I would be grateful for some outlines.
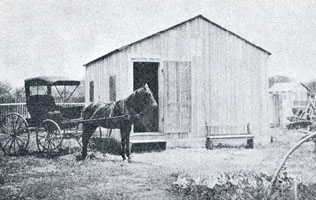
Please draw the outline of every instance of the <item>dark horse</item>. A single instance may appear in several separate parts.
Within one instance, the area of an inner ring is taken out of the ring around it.
[[[130,141],[130,136],[131,126],[135,121],[140,119],[144,113],[157,108],[157,103],[153,96],[154,95],[146,83],[144,86],[134,91],[131,95],[124,99],[111,103],[107,104],[103,103],[93,103],[87,106],[82,112],[82,116],[83,120],[87,120],[87,122],[83,123],[82,144],[83,144],[82,153],[82,159],[85,159],[87,155],[87,146],[92,135],[99,125],[100,126],[106,128],[116,129],[120,129],[121,141],[121,155],[124,161],[127,157],[130,162],[130,156],[131,154],[129,145]],[[109,116],[112,120],[97,120],[103,118],[108,118]]]

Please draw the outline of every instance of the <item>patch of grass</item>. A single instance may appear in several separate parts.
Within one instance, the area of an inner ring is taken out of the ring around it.
[[[121,156],[97,151],[92,151],[98,159],[94,160],[76,161],[76,154],[80,153],[74,147],[78,144],[70,145],[68,151],[52,157],[48,157],[35,151],[23,156],[11,157],[0,155],[0,199],[119,199],[194,199],[213,194],[211,190],[202,184],[192,184],[192,187],[180,191],[180,197],[171,183],[176,181],[180,174],[186,177],[189,182],[197,177],[206,177],[225,173],[235,173],[240,170],[248,170],[257,172],[263,169],[265,174],[273,174],[284,155],[302,136],[297,133],[288,133],[280,131],[273,130],[265,136],[255,139],[255,144],[260,142],[260,148],[249,149],[241,148],[224,148],[209,150],[202,148],[180,148],[168,149],[162,152],[142,153],[133,153],[134,164],[121,162]],[[311,152],[314,150],[313,145],[308,143],[294,153],[287,163],[288,172],[304,181],[299,194],[315,194],[308,192],[316,188],[312,184],[316,179],[314,175],[316,168],[315,162],[316,156]],[[222,186],[217,188],[223,192],[217,198],[224,199],[229,188]],[[275,137],[274,143],[270,143],[271,134]],[[189,196],[190,192],[196,196]],[[236,192],[242,192],[235,188]]]

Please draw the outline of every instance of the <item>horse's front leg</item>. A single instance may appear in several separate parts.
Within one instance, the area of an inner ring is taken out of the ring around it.
[[[131,162],[131,155],[130,140],[130,132],[129,130],[126,134],[126,153],[128,160],[128,162]]]
[[[130,161],[130,156],[131,154],[129,146],[130,141],[129,139],[131,128],[130,124],[129,126],[124,126],[124,127],[120,129],[121,135],[121,155],[124,161],[126,158],[127,155],[128,161]]]

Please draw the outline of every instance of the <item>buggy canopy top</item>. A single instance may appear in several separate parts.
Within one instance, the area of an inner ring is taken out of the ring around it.
[[[56,86],[60,85],[71,86],[76,86],[80,85],[80,81],[76,80],[72,80],[64,77],[54,76],[38,76],[40,77],[36,77],[30,78],[25,80],[25,87],[32,86]]]

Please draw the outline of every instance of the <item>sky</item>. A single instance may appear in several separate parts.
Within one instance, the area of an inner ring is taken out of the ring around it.
[[[0,5],[0,81],[7,81],[14,87],[22,87],[24,79],[35,76],[46,75],[63,76],[76,79],[84,79],[85,72],[83,65],[92,60],[103,55],[112,50],[179,23],[200,14],[216,23],[271,52],[268,69],[269,76],[278,75],[290,76],[295,80],[304,81],[316,78],[316,1],[312,0],[225,0],[207,0],[203,1],[191,0],[131,0],[127,1],[85,0],[74,1],[70,0],[39,0],[1,0]]]

